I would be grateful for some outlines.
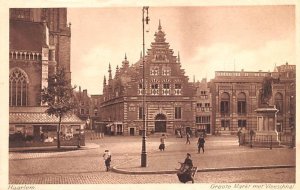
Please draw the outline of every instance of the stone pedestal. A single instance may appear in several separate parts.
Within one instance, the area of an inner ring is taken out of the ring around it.
[[[272,140],[272,145],[277,146],[275,145],[279,145],[278,134],[276,130],[277,116],[277,114],[278,110],[274,107],[276,106],[267,106],[265,107],[261,107],[255,110],[257,114],[257,128],[255,136],[255,143],[262,144],[260,145],[270,146]]]

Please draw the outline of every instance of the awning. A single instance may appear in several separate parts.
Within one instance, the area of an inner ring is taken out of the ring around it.
[[[49,114],[45,113],[45,108],[39,108],[35,109],[31,107],[32,108],[27,108],[25,107],[22,109],[19,108],[17,109],[14,108],[10,109],[9,118],[9,123],[12,124],[56,124],[59,122],[59,118],[55,116],[47,115]],[[61,123],[64,124],[83,124],[86,122],[84,121],[83,121],[78,117],[74,114],[70,114],[63,117]]]
[[[110,123],[106,125],[106,127],[110,127],[114,125],[113,123]]]

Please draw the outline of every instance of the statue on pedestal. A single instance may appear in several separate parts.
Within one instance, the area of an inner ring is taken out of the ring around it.
[[[268,105],[269,107],[269,100],[271,99],[272,95],[272,86],[273,82],[279,83],[278,82],[280,81],[280,77],[279,77],[276,79],[271,76],[271,73],[268,73],[266,77],[265,76],[262,82],[261,97],[260,96],[262,106],[263,105]]]

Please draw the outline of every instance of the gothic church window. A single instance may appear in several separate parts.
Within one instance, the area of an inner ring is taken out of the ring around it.
[[[12,106],[25,106],[27,105],[28,87],[28,82],[29,84],[28,78],[26,74],[23,70],[16,68],[18,69],[14,69],[10,74],[9,79],[9,105]]]

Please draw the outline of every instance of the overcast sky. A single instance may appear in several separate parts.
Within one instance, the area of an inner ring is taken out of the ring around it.
[[[159,19],[161,20],[162,29],[166,34],[166,41],[170,43],[170,47],[176,56],[180,51],[181,64],[191,82],[194,75],[197,81],[205,78],[212,79],[216,71],[224,70],[229,71],[244,69],[246,71],[273,71],[274,67],[286,63],[295,64],[295,6],[237,6],[157,7],[149,7],[150,31],[146,35],[146,49],[150,48],[150,43],[154,41],[154,34],[158,27]],[[103,78],[105,74],[108,78],[108,64],[111,63],[113,74],[117,65],[121,66],[126,52],[129,63],[134,64],[139,59],[142,48],[142,9],[134,7],[118,7],[113,8],[68,8],[68,21],[72,23],[71,52],[71,60],[72,82],[83,89],[88,89],[88,94],[102,94]]]

